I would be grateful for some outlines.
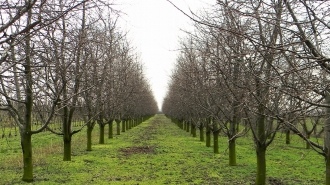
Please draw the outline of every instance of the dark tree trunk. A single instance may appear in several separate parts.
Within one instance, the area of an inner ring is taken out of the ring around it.
[[[290,130],[288,129],[285,130],[286,136],[286,144],[290,144]]]
[[[326,119],[324,126],[324,150],[325,154],[326,168],[326,180],[325,184],[328,185],[330,185],[330,119]],[[330,96],[329,92],[326,92],[325,100],[327,105],[330,105]],[[329,115],[330,113],[330,109],[328,106],[326,109],[326,114]]]
[[[67,136],[69,137],[63,137],[64,146],[64,150],[63,161],[71,161],[71,135]]]
[[[206,147],[211,147],[211,131],[208,125],[206,127]]]
[[[122,123],[122,132],[125,132],[126,128],[126,120],[123,120]]]
[[[69,113],[69,109],[67,106],[63,108],[64,114],[63,119],[63,123],[62,127],[63,131],[63,140],[64,150],[63,157],[63,161],[71,161],[71,137],[72,139],[71,130],[71,121]]]
[[[116,126],[117,131],[117,135],[120,135],[120,123],[121,121],[120,120],[116,120],[117,128]]]
[[[104,133],[105,127],[103,124],[99,124],[100,129],[99,138],[99,144],[104,144],[104,135],[105,131]]]
[[[258,145],[256,150],[257,158],[257,172],[256,181],[256,185],[265,185],[266,183],[266,146],[262,146]]]
[[[215,154],[219,154],[219,141],[218,141],[220,130],[216,130],[218,131],[214,131],[213,134],[213,139],[214,145],[213,146],[214,152]]]
[[[330,185],[330,161],[329,152],[327,152],[327,155],[325,161],[326,159],[326,180],[325,184],[328,185]]]
[[[257,138],[254,138],[256,143],[257,166],[256,183],[256,185],[262,185],[266,184],[266,149],[267,147],[265,143],[266,143],[266,138],[267,140],[265,133],[266,130],[265,129],[266,118],[264,114],[265,110],[264,106],[261,104],[259,104],[258,111],[260,114],[258,115],[257,126]]]
[[[93,128],[91,126],[87,126],[87,151],[92,151],[92,132]]]
[[[236,163],[236,141],[235,141],[236,139],[234,138],[230,140],[229,143],[229,164],[230,166],[234,166],[238,165]]]
[[[33,168],[32,153],[32,149],[31,134],[27,132],[25,132],[21,134],[21,144],[23,155],[23,175],[22,180],[26,182],[32,182],[33,180]]]
[[[22,180],[26,182],[33,182],[33,172],[32,149],[32,135],[31,131],[32,125],[32,110],[34,97],[33,96],[33,91],[32,87],[33,85],[33,81],[31,65],[32,65],[31,58],[31,36],[28,32],[25,36],[25,60],[24,65],[25,83],[25,90],[26,94],[25,99],[25,106],[20,107],[24,109],[25,113],[23,127],[20,131],[21,140],[21,144],[23,156],[23,175]],[[27,17],[27,24],[31,26],[32,14],[32,9],[29,9]],[[20,89],[17,89],[18,96],[20,93]],[[16,86],[19,83],[16,78]],[[18,97],[19,101],[22,97]],[[18,110],[21,111],[23,110]]]
[[[200,141],[202,141],[203,143],[204,139],[204,129],[203,125],[200,125],[199,129],[200,133]]]
[[[192,135],[193,137],[197,137],[197,132],[196,134],[197,130],[196,132],[197,129],[195,124],[192,124]]]

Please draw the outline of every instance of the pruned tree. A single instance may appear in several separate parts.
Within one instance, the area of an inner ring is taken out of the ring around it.
[[[70,12],[81,6],[83,1],[70,1],[67,6],[61,9],[55,4],[51,2],[29,0],[27,1],[4,1],[1,6],[1,16],[0,31],[2,35],[0,39],[1,49],[1,85],[2,109],[8,111],[20,128],[21,143],[23,155],[23,181],[33,181],[32,148],[31,139],[33,134],[41,132],[48,126],[57,110],[57,106],[60,101],[60,95],[52,92],[56,90],[51,81],[51,72],[56,67],[44,59],[47,54],[42,42],[45,38],[44,34],[49,25],[57,21]],[[41,125],[37,130],[32,130],[32,124],[37,118]],[[58,11],[52,13],[49,11],[55,7]],[[58,92],[62,92],[63,87],[58,86]]]

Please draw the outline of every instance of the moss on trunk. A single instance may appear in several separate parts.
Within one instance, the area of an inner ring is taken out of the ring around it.
[[[99,139],[99,144],[104,144],[104,132],[105,128],[103,127],[106,127],[102,124],[99,124],[100,128]]]
[[[124,119],[122,122],[122,132],[125,132],[126,128],[126,121]]]
[[[196,134],[197,130],[196,132],[197,129],[195,124],[192,124],[192,135],[193,137],[197,137],[197,132]]]
[[[286,134],[286,144],[290,144],[290,130],[288,129],[287,128],[285,132]]]
[[[265,185],[266,183],[266,147],[264,146],[257,146],[256,152],[257,156],[257,168],[256,181],[256,185]]]
[[[21,136],[21,144],[23,155],[23,175],[22,180],[26,182],[32,182],[33,180],[33,170],[32,153],[32,149],[31,134],[26,132],[24,132]]]
[[[327,152],[327,156],[325,157],[326,163],[326,178],[325,185],[330,185],[330,159],[329,152]]]
[[[71,136],[67,137],[65,137],[63,138],[64,142],[64,148],[63,161],[71,161]]]
[[[204,127],[202,125],[199,127],[200,135],[200,141],[202,141],[203,143],[204,139]]]
[[[209,127],[210,126],[206,126],[206,147],[210,147],[211,145],[211,131]]]
[[[93,128],[89,126],[87,126],[87,149],[86,150],[88,151],[92,151],[92,132]]]
[[[230,166],[234,166],[238,165],[236,163],[236,139],[234,138],[233,140],[232,138],[229,142],[229,164]]]

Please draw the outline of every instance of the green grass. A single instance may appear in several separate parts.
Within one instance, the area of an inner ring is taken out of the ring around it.
[[[73,136],[73,156],[71,162],[62,162],[62,138],[46,132],[33,136],[35,165],[34,172],[35,179],[34,184],[143,184],[243,184],[254,184],[256,169],[256,158],[251,134],[241,138],[237,139],[237,166],[228,167],[227,137],[219,137],[220,147],[220,154],[214,155],[212,148],[205,147],[205,143],[199,141],[199,136],[192,138],[189,133],[180,129],[173,123],[162,115],[158,115],[118,136],[114,135],[114,139],[106,139],[106,144],[98,145],[98,131],[97,124],[93,134],[93,151],[89,152],[85,151],[86,145],[85,131]],[[285,184],[323,184],[325,166],[323,158],[314,151],[304,149],[305,143],[296,136],[292,136],[291,145],[285,145],[285,135],[279,133],[274,142],[267,150],[267,176],[269,185],[275,182]],[[20,181],[22,173],[21,152],[18,136],[6,139],[0,139],[0,161],[1,179],[0,184],[25,184]]]

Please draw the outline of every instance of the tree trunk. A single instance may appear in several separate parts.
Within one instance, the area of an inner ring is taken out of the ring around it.
[[[104,144],[104,132],[105,128],[103,127],[106,127],[102,124],[99,124],[100,128],[99,139],[99,144]]]
[[[108,137],[109,139],[113,138],[113,121],[110,121],[109,124],[108,130],[109,128],[108,133]]]
[[[32,153],[32,149],[31,134],[27,132],[23,132],[21,135],[21,144],[23,155],[23,175],[22,180],[26,182],[32,182],[33,180],[33,172]]]
[[[326,119],[324,127],[324,150],[325,154],[326,168],[326,180],[325,184],[328,185],[330,185],[330,119]],[[327,106],[328,105],[330,105],[330,96],[329,92],[326,92],[325,98]],[[326,114],[329,115],[330,113],[330,107],[326,108]]]
[[[288,129],[285,130],[286,136],[286,144],[290,144],[290,130]]]
[[[71,140],[72,136],[71,135],[71,124],[72,124],[70,119],[69,118],[69,109],[66,105],[63,109],[64,113],[63,118],[63,123],[62,127],[63,131],[63,144],[64,146],[63,161],[71,161]]]
[[[311,146],[310,146],[309,142],[306,141],[306,149],[310,149]],[[307,138],[309,141],[311,133],[309,134],[307,134]]]
[[[116,120],[117,128],[117,135],[120,135],[120,122],[122,121]]]
[[[129,130],[129,120],[126,120],[125,122],[126,126],[125,124],[126,130]]]
[[[191,123],[190,122],[191,128],[190,132],[193,137],[194,137],[198,136],[196,134],[196,128],[195,124]]]
[[[236,139],[234,138],[230,140],[229,143],[229,164],[230,166],[234,166],[238,165],[236,163]]]
[[[70,135],[67,137],[63,137],[64,147],[63,161],[71,161],[71,137]]]
[[[258,143],[256,145],[257,165],[256,184],[257,185],[262,185],[266,184],[266,160],[265,156],[266,152],[266,146],[265,144],[267,139],[265,133],[265,124],[266,118],[264,114],[265,110],[264,106],[261,104],[259,104],[258,107],[258,113],[261,113],[258,115],[257,122],[257,138],[254,138],[256,143]]]
[[[190,126],[190,123],[188,122],[186,122],[187,126],[186,127],[186,132],[189,132],[190,127],[189,129]]]
[[[126,126],[125,128],[126,124],[126,120],[123,120],[122,123],[122,132],[125,132],[126,128],[125,130]]]
[[[328,156],[326,156],[326,180],[325,185],[330,185],[330,161],[329,152],[327,152]]]
[[[178,120],[179,128],[183,129],[183,122],[180,120]]]
[[[204,128],[202,124],[199,128],[200,134],[200,141],[202,141],[203,143],[204,139]]]
[[[206,127],[206,147],[210,147],[211,145],[211,131],[208,125]]]
[[[183,130],[186,130],[187,128],[187,126],[186,121],[183,121]]]
[[[258,145],[256,150],[257,158],[257,172],[256,181],[256,185],[265,185],[266,183],[266,146],[262,146]]]
[[[218,141],[220,130],[216,131],[214,131],[213,134],[213,139],[214,143],[213,147],[214,151],[215,154],[219,154],[219,142]]]
[[[25,61],[23,65],[24,66],[25,82],[25,94],[26,92],[25,99],[25,109],[18,111],[25,111],[24,121],[23,126],[20,131],[21,140],[21,144],[23,155],[23,175],[22,180],[26,182],[33,182],[33,174],[32,151],[32,143],[31,139],[32,137],[31,133],[32,121],[32,115],[33,99],[34,101],[33,94],[33,81],[31,65],[32,65],[31,58],[31,35],[28,31],[25,37]],[[27,22],[27,26],[31,25],[32,15],[32,9],[28,10]],[[20,91],[21,90],[17,89],[18,95],[20,95]],[[32,3],[29,1],[25,1],[29,4]],[[18,97],[18,100],[21,100],[21,97]],[[18,81],[16,81],[16,85],[18,85]]]
[[[235,114],[238,114],[238,110],[237,109],[238,105],[235,105],[234,107],[234,111],[235,113],[233,117],[233,121],[230,124],[230,132],[228,136],[229,142],[229,165],[232,166],[236,166],[236,138],[237,128],[239,124],[239,119],[237,115]]]
[[[229,143],[228,149],[229,147],[229,166],[236,166],[236,135],[239,131],[239,124],[240,120],[239,115],[240,115],[239,110],[240,103],[235,97],[232,104],[233,112],[232,122],[229,123],[230,131],[228,137],[229,141],[228,145]],[[239,59],[237,59],[237,60],[234,64],[233,79],[233,83],[236,84],[237,84],[240,74],[240,64],[243,62]]]
[[[92,151],[92,132],[93,128],[91,126],[87,126],[87,151]]]

